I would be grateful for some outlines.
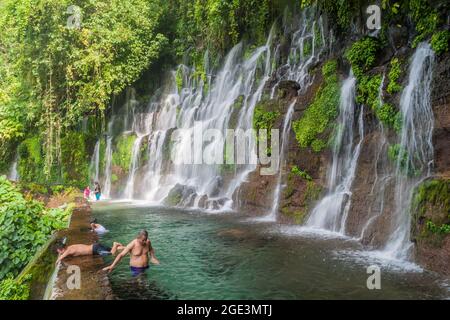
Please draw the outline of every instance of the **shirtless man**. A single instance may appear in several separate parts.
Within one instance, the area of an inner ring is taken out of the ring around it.
[[[114,256],[118,251],[122,251],[125,247],[122,244],[117,242],[113,242],[113,247],[111,248],[98,243],[90,244],[92,245],[77,244],[71,245],[67,247],[62,243],[58,245],[57,250],[59,256],[56,262],[56,264],[64,259],[64,258],[72,256],[102,255],[101,256],[113,254]]]
[[[133,276],[136,276],[140,274],[145,272],[149,267],[149,261],[154,264],[159,264],[159,261],[156,259],[155,254],[150,241],[148,238],[148,233],[145,229],[139,232],[139,233],[136,239],[129,243],[121,253],[117,255],[114,261],[110,266],[103,268],[103,271],[111,272],[124,256],[130,253],[130,268]]]

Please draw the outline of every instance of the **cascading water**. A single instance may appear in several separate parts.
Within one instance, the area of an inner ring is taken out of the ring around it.
[[[172,75],[170,84],[162,89],[163,94],[153,99],[145,113],[153,115],[149,119],[149,130],[139,134],[136,129],[137,105],[132,91],[127,92],[126,115],[123,121],[123,132],[137,136],[132,149],[127,182],[122,197],[129,199],[143,199],[153,203],[160,203],[177,191],[178,195],[171,197],[177,201],[170,204],[185,207],[199,207],[212,210],[233,208],[233,196],[250,173],[257,168],[256,140],[253,134],[247,134],[253,127],[254,108],[262,96],[265,86],[277,67],[279,56],[279,45],[272,47],[276,29],[275,23],[271,30],[266,43],[249,54],[244,52],[242,43],[237,45],[226,56],[222,69],[216,74],[209,68],[208,52],[205,53],[205,77],[199,77],[196,71],[182,65]],[[315,9],[307,9],[295,23],[299,23],[292,38],[290,53],[287,63],[281,68],[282,72],[276,75],[277,82],[273,86],[273,93],[280,82],[284,80],[298,81],[302,90],[311,83],[308,70],[319,60],[321,54],[327,49],[322,19],[315,19],[317,15]],[[240,130],[245,136],[245,163],[226,164],[226,147],[224,140],[214,135],[207,135],[209,130],[215,130],[226,137],[229,129]],[[105,156],[104,195],[109,197],[111,186],[112,133],[108,133]],[[148,161],[144,163],[140,162],[141,151],[145,146],[148,150]],[[285,128],[290,127],[290,117],[285,122]],[[135,182],[138,171],[140,176],[139,185]],[[214,161],[205,163],[207,156]],[[134,124],[130,127],[131,116]],[[274,204],[274,209],[277,205],[278,199]],[[181,134],[175,135],[174,130]]]
[[[319,17],[318,24],[314,18],[314,11],[304,11],[302,14],[302,22],[299,29],[293,34],[288,62],[285,66],[280,68],[286,72],[278,78],[280,79],[272,89],[271,97],[273,98],[276,89],[282,80],[289,80],[296,81],[300,87],[299,91],[303,92],[312,84],[312,79],[309,72],[312,65],[319,60],[326,47],[322,17]],[[280,160],[278,164],[278,174],[276,186],[274,190],[273,203],[270,214],[259,220],[275,221],[277,217],[281,191],[283,187],[282,183],[283,177],[282,170],[285,163],[285,155],[289,141],[289,137],[291,126],[291,121],[296,100],[289,107],[284,120],[282,136],[282,144],[280,152]],[[306,50],[306,44],[310,44],[310,49]]]
[[[18,181],[19,179],[19,175],[17,169],[18,161],[18,157],[17,155],[12,164],[8,175],[8,179],[12,181]]]
[[[379,121],[378,126],[379,136],[377,144],[377,151],[373,169],[375,174],[375,178],[369,196],[371,197],[372,201],[368,209],[368,218],[362,229],[358,240],[363,240],[367,232],[372,226],[376,219],[384,213],[385,207],[385,202],[387,187],[394,175],[388,163],[389,162],[387,154],[388,139],[386,129],[381,121]],[[383,89],[385,81],[385,75],[383,74],[378,93],[378,99],[377,106],[380,107],[383,105]]]
[[[280,151],[280,159],[278,163],[278,171],[277,184],[274,193],[273,205],[271,211],[266,220],[271,221],[276,221],[279,206],[280,196],[282,188],[282,180],[283,172],[282,168],[285,166],[286,150],[289,143],[289,137],[290,133],[292,116],[294,112],[294,108],[296,101],[295,99],[289,107],[287,112],[283,123],[282,136],[282,145]]]
[[[402,128],[397,147],[397,157],[395,172],[396,176],[395,191],[395,208],[391,235],[384,249],[384,253],[391,258],[402,259],[408,259],[412,245],[410,238],[411,219],[409,210],[411,205],[413,190],[420,182],[431,174],[433,159],[432,130],[433,132],[434,118],[430,98],[431,90],[432,72],[434,60],[434,53],[428,44],[420,44],[412,58],[409,75],[408,84],[403,91],[400,102],[400,110],[402,114]]]
[[[333,160],[328,172],[328,193],[316,206],[312,211],[307,221],[306,225],[310,227],[329,230],[340,233],[345,234],[346,220],[350,206],[351,194],[351,188],[354,178],[361,147],[364,136],[363,109],[359,110],[359,119],[357,125],[359,140],[355,145],[355,113],[355,86],[356,80],[352,73],[344,82],[341,89],[340,104],[340,112],[338,120],[338,127],[333,148]]]
[[[173,76],[172,87],[161,103],[154,105],[155,119],[155,126],[149,134],[149,148],[150,156],[145,186],[145,199],[152,201],[160,201],[166,197],[172,189],[178,186],[183,190],[183,195],[176,204],[182,206],[201,206],[207,209],[217,209],[232,205],[231,196],[246,173],[255,169],[255,162],[235,166],[236,176],[223,188],[224,182],[221,173],[222,165],[219,160],[215,163],[204,163],[204,156],[209,154],[216,160],[225,147],[223,139],[214,138],[203,142],[203,133],[209,130],[218,130],[224,137],[227,129],[234,126],[229,122],[232,116],[237,119],[236,127],[245,131],[252,128],[253,109],[261,97],[263,87],[269,77],[272,65],[270,44],[274,28],[266,44],[255,50],[248,59],[243,59],[242,44],[235,46],[226,57],[224,66],[215,79],[208,84],[209,89],[207,92],[203,80],[193,76],[195,72],[182,65]],[[164,160],[171,151],[173,163],[169,168],[163,168]],[[246,150],[254,150],[254,137],[250,135]],[[177,84],[176,77],[181,75],[183,82],[182,89]],[[176,128],[182,134],[177,136],[167,134]],[[239,99],[243,104],[235,105]]]
[[[103,190],[103,197],[107,199],[111,198],[110,197],[111,189],[111,184],[112,166],[111,168],[112,162],[112,137],[107,137],[107,140],[105,154],[106,163],[105,168],[105,174],[104,172],[105,180]]]
[[[99,173],[100,153],[100,140],[98,140],[95,145],[93,154],[91,158],[90,166],[89,167],[89,171],[91,175],[91,183],[98,181],[99,181]]]
[[[140,150],[141,144],[144,137],[145,136],[138,136],[135,140],[133,144],[132,152],[131,163],[129,170],[129,175],[126,186],[124,192],[124,197],[127,199],[132,199],[134,194],[134,188],[135,176],[138,166]]]

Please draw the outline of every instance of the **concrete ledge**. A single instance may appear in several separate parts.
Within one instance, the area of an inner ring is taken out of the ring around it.
[[[101,270],[104,265],[103,257],[95,256],[84,256],[82,257],[74,257],[65,259],[60,265],[57,271],[56,279],[53,284],[51,293],[49,299],[66,300],[109,300],[114,298],[107,274]],[[88,203],[83,200],[79,200],[77,206],[73,212],[69,228],[65,230],[59,231],[58,238],[67,237],[67,245],[76,244],[92,244],[98,240],[96,235],[89,230],[89,222],[91,218],[91,209]],[[72,274],[67,272],[68,267],[72,265],[79,266],[81,274],[81,289],[71,289],[67,288],[67,281]]]

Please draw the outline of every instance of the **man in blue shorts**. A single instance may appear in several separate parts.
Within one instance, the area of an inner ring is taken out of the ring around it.
[[[145,230],[143,230],[138,233],[137,238],[130,242],[124,249],[116,258],[113,263],[109,266],[102,269],[105,271],[111,272],[114,268],[120,261],[125,255],[130,254],[130,269],[133,276],[136,276],[140,274],[145,272],[149,267],[149,262],[155,264],[159,264],[158,258],[156,259],[154,250],[148,237],[148,232]]]

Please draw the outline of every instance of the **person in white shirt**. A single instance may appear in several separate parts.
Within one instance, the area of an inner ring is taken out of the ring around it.
[[[97,219],[93,218],[90,223],[91,229],[91,231],[96,232],[98,234],[102,234],[107,232],[108,231],[105,227],[100,224],[97,223]]]

